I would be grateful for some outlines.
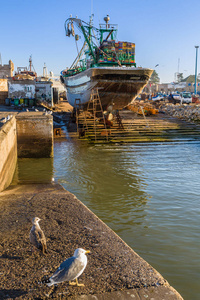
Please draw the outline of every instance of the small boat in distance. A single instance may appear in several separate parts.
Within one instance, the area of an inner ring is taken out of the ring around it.
[[[76,43],[79,39],[79,35],[75,33],[75,25],[82,33],[84,37],[84,43],[78,55],[70,68],[62,71],[60,76],[61,82],[65,84],[67,91],[67,98],[69,103],[74,107],[77,99],[86,107],[93,89],[97,87],[102,105],[105,110],[108,105],[112,104],[114,109],[121,109],[134,100],[143,89],[148,82],[153,71],[152,69],[136,67],[135,58],[135,44],[128,42],[120,42],[116,40],[117,32],[117,25],[108,23],[110,19],[108,15],[104,18],[105,24],[100,24],[98,29],[92,25],[92,16],[88,24],[80,19],[71,17],[66,20],[65,23],[66,36],[74,36]]]
[[[36,74],[35,69],[33,72],[32,68],[33,70],[34,68],[32,62],[32,56],[30,56],[29,61],[29,68],[25,67],[17,67],[17,73],[16,71],[14,77],[13,75],[13,80],[35,80],[37,77],[37,72]]]

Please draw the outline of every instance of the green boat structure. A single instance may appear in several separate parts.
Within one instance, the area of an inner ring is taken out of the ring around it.
[[[67,91],[67,98],[69,103],[74,107],[77,101],[86,106],[90,98],[93,89],[97,89],[104,109],[111,104],[114,109],[121,109],[126,106],[135,99],[147,83],[153,71],[152,69],[136,67],[135,58],[135,44],[130,42],[118,41],[117,36],[118,25],[109,23],[110,19],[108,15],[104,18],[105,24],[99,24],[99,28],[93,27],[93,15],[88,24],[80,19],[71,17],[65,21],[65,31],[67,37],[74,36],[76,44],[80,37],[75,31],[76,28],[84,38],[84,42],[82,47],[70,68],[63,70],[60,77],[62,82],[65,84]]]

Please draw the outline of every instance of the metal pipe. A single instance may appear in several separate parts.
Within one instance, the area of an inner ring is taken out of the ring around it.
[[[198,50],[199,46],[195,46],[196,50],[196,56],[195,71],[195,87],[194,92],[196,96],[197,93],[197,62]]]

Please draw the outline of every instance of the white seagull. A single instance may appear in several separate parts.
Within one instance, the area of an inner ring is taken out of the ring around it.
[[[47,284],[49,287],[56,284],[60,283],[64,281],[69,281],[69,284],[72,285],[80,286],[84,286],[84,284],[79,284],[77,278],[82,274],[86,267],[87,263],[87,258],[86,253],[90,253],[89,249],[87,251],[81,248],[77,248],[79,249],[76,249],[73,256],[67,259],[63,262],[61,264],[57,270],[55,272],[49,279],[47,282]],[[76,280],[76,282],[71,282],[72,280]]]
[[[43,255],[45,253],[47,253],[46,239],[44,234],[40,227],[39,222],[41,219],[37,217],[34,217],[32,221],[33,226],[32,227],[29,235],[31,244],[38,249],[42,251]]]

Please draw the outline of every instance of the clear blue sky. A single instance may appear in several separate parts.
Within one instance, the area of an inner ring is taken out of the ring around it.
[[[44,63],[46,64],[48,71],[53,71],[57,76],[65,67],[69,67],[76,56],[76,49],[74,40],[65,36],[64,27],[64,23],[71,13],[73,17],[77,16],[83,20],[88,21],[91,14],[91,7],[93,8],[94,18],[94,23],[98,28],[99,21],[103,23],[103,16],[110,15],[111,23],[118,24],[118,41],[136,42],[136,62],[138,66],[154,68],[156,64],[160,64],[156,69],[162,82],[170,82],[174,80],[174,73],[178,71],[178,61],[180,61],[179,66],[179,72],[183,73],[184,77],[195,73],[195,45],[200,45],[200,27],[199,23],[200,13],[200,0],[192,0],[188,1],[178,0],[125,0],[121,1],[111,0],[41,0],[0,0],[0,50],[3,64],[7,64],[10,58],[14,63],[16,70],[18,66],[28,66],[29,56],[32,54],[33,64],[38,74],[42,74]],[[198,74],[200,71],[200,54],[199,52],[198,67]]]

